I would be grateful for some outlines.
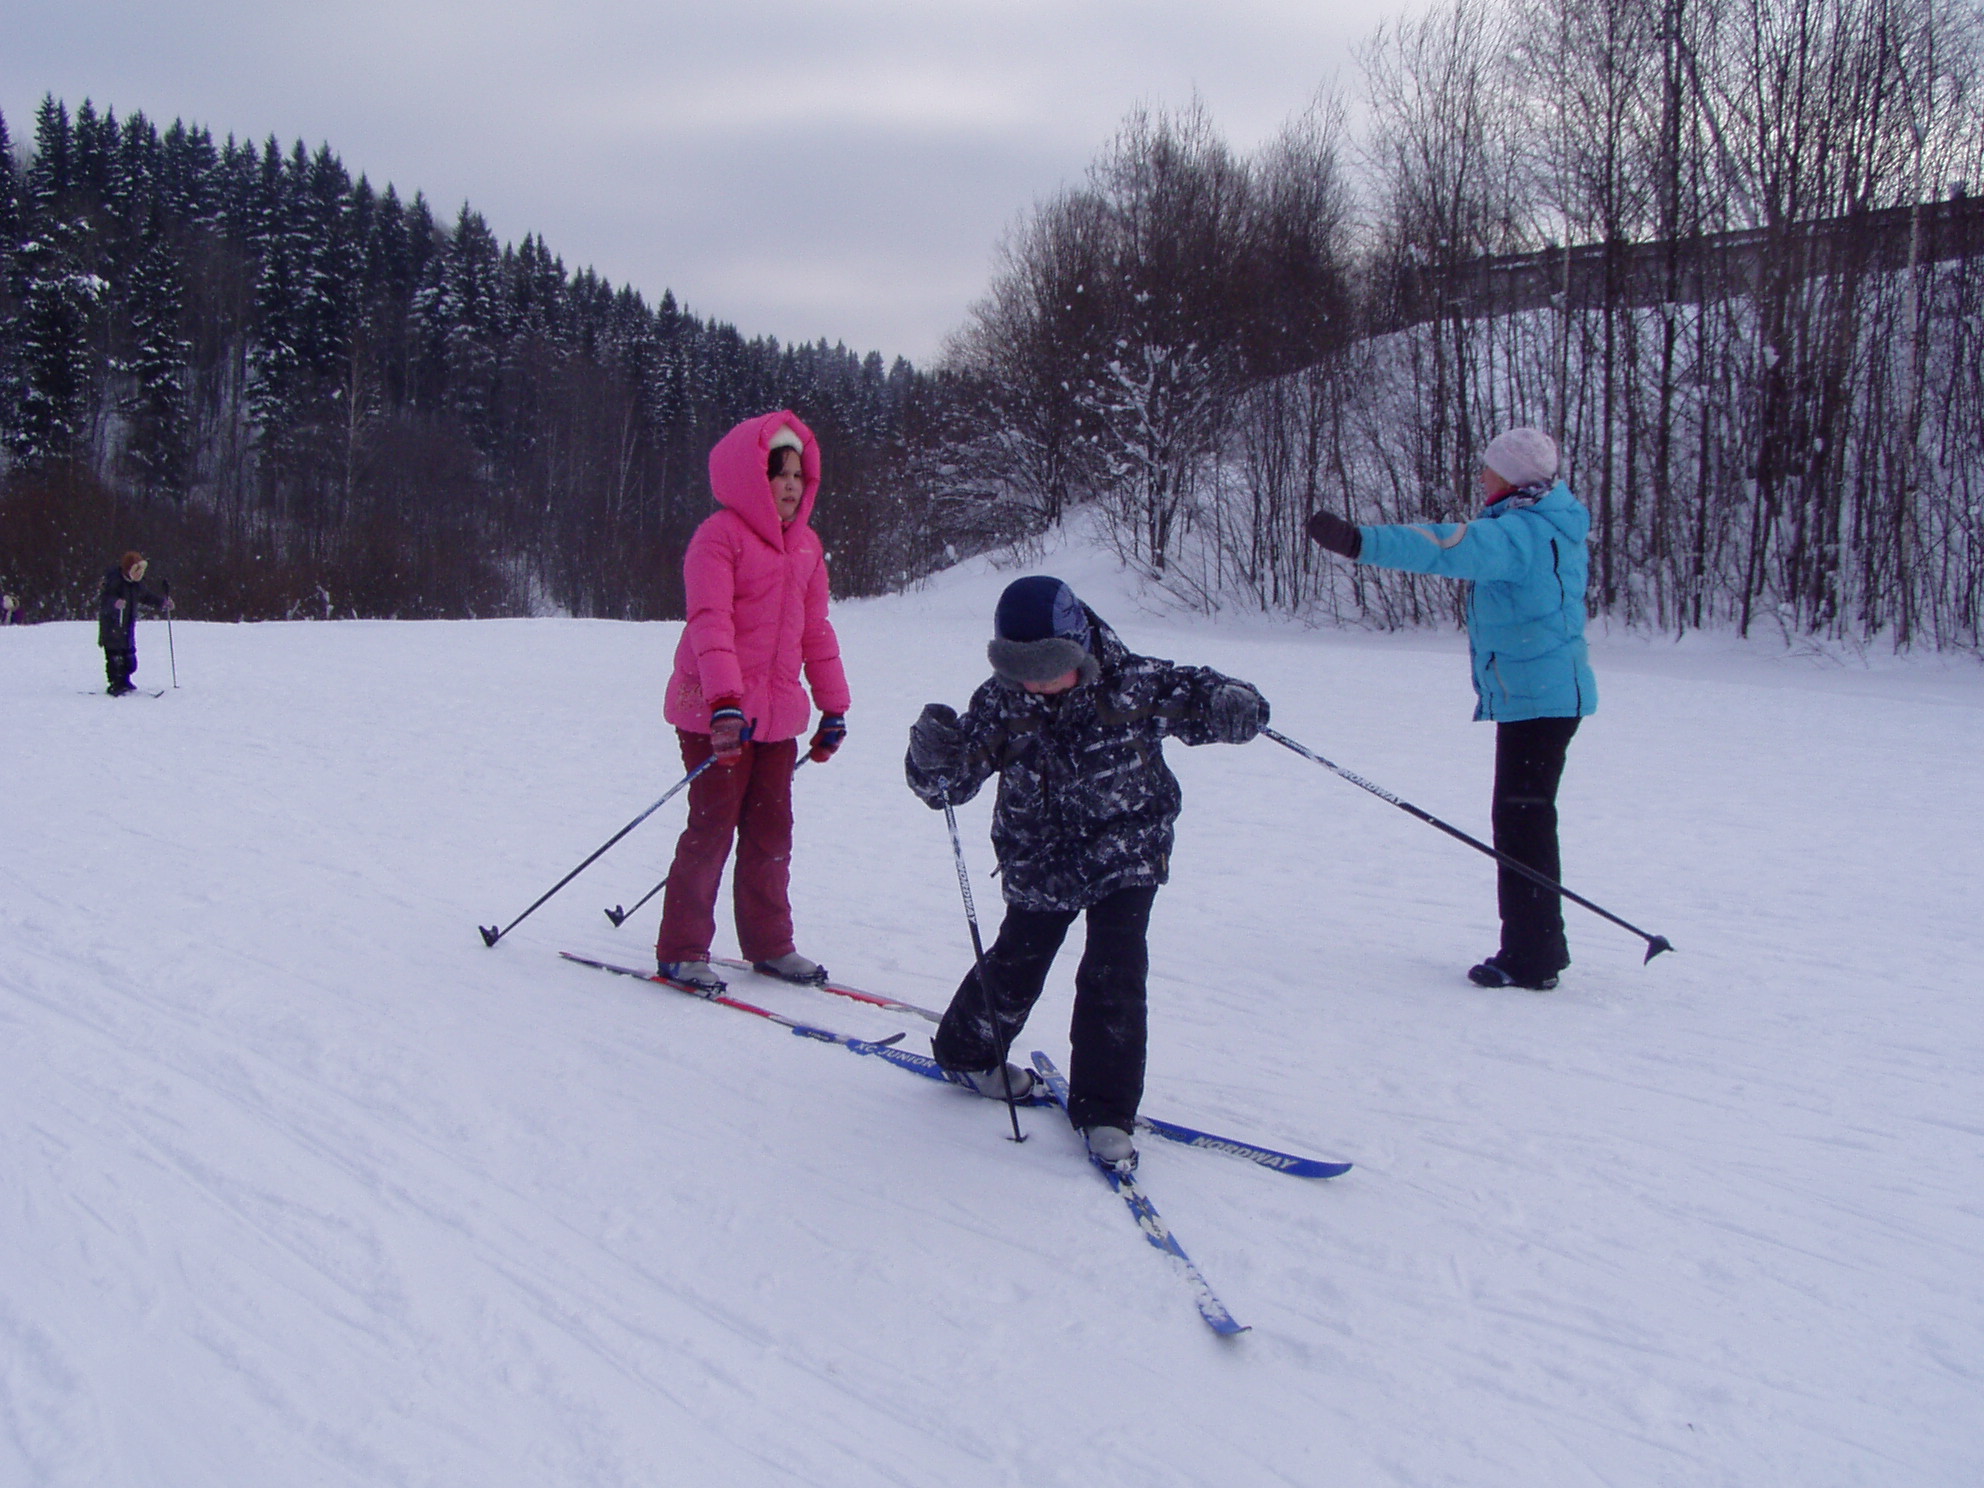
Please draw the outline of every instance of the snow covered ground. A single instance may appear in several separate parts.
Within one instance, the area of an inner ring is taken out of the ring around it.
[[[1681,948],[1644,969],[1629,935],[1576,914],[1573,969],[1553,995],[1475,990],[1461,972],[1494,945],[1489,863],[1271,743],[1170,752],[1187,794],[1175,870],[1153,924],[1150,1112],[1357,1163],[1346,1178],[1307,1184],[1212,1155],[1146,1142],[1145,1186],[1250,1334],[1217,1340],[1056,1117],[1027,1112],[1028,1143],[1003,1141],[1004,1111],[715,1006],[559,962],[559,948],[642,962],[656,916],[612,930],[600,909],[638,897],[664,869],[680,815],[673,803],[492,951],[474,927],[510,919],[680,773],[657,705],[676,627],[553,621],[176,626],[180,690],[110,702],[86,625],[0,630],[0,1483],[46,1485],[1218,1485],[1961,1485],[1984,1473],[1984,1034],[1975,928],[1984,868],[1984,672],[1972,660],[1848,663],[1725,642],[1606,639],[1596,648],[1604,708],[1574,744],[1563,800],[1568,880]],[[976,563],[910,596],[838,607],[857,703],[842,757],[802,775],[794,894],[804,948],[851,981],[940,1005],[969,953],[942,823],[901,786],[903,730],[925,699],[962,703],[980,677],[991,600],[1009,575]],[[1280,728],[1462,827],[1484,832],[1492,737],[1472,723],[1459,636],[1378,637],[1147,613],[1099,557],[1052,558],[1138,650],[1217,665],[1263,686]],[[819,993],[750,984],[744,994],[859,1034],[926,1030]],[[1070,954],[1026,1043],[1064,1053]],[[983,911],[997,919],[983,799],[963,813]],[[140,681],[168,685],[164,629],[146,624]]]

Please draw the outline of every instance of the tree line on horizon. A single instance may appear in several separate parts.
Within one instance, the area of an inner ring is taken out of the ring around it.
[[[199,572],[215,613],[680,615],[680,548],[708,507],[703,457],[736,418],[791,405],[823,435],[830,487],[818,517],[843,594],[895,590],[964,553],[1035,536],[1085,510],[1125,560],[1186,601],[1388,626],[1452,621],[1457,601],[1444,586],[1330,564],[1301,533],[1318,505],[1372,521],[1451,520],[1473,506],[1476,451],[1501,426],[1537,422],[1561,437],[1567,476],[1594,512],[1592,612],[1644,630],[1723,626],[1905,645],[1984,646],[1984,233],[1968,189],[1984,177],[1979,13],[1938,0],[1450,0],[1381,28],[1360,51],[1355,96],[1330,94],[1257,151],[1232,150],[1200,107],[1132,113],[1080,183],[1039,204],[1004,243],[988,292],[929,370],[821,344],[784,346],[565,268],[538,237],[502,246],[467,205],[450,223],[348,174],[330,150],[246,145],[45,100],[24,169],[0,147],[0,566],[43,563],[47,614],[75,612],[78,555],[154,530]],[[1499,272],[1544,273],[1562,261],[1561,289],[1497,297]]]
[[[740,419],[779,405],[799,409],[829,449],[834,493],[818,518],[843,593],[881,592],[929,569],[964,532],[936,532],[926,508],[904,513],[899,465],[929,396],[928,380],[908,363],[821,342],[783,345],[607,281],[589,269],[571,272],[538,236],[503,245],[469,205],[443,223],[424,200],[354,179],[330,148],[215,141],[205,129],[45,98],[22,169],[0,120],[0,579],[31,619],[89,614],[97,575],[122,548],[145,547],[198,613],[219,617],[495,615],[547,611],[643,619],[681,614],[681,547],[711,507],[705,461],[714,439]]]

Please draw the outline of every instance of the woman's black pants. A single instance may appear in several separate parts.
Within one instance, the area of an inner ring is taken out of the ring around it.
[[[1557,882],[1562,882],[1556,798],[1569,744],[1581,721],[1574,717],[1538,719],[1498,724],[1492,817],[1494,847]],[[1498,963],[1522,977],[1552,975],[1570,964],[1559,896],[1505,866],[1498,874],[1498,902],[1502,928]]]

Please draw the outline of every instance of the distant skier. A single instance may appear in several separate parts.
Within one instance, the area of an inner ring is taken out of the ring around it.
[[[665,718],[676,727],[685,766],[693,768],[714,754],[720,767],[704,771],[690,788],[688,817],[668,877],[656,951],[660,974],[711,991],[725,986],[710,964],[716,895],[734,837],[738,843],[732,893],[741,953],[761,971],[800,983],[822,983],[827,971],[795,950],[788,892],[792,834],[791,786],[798,750],[796,740],[811,716],[801,670],[822,716],[808,744],[809,759],[826,762],[845,739],[849,692],[829,614],[829,583],[822,545],[808,524],[820,481],[820,454],[812,432],[790,411],[748,419],[723,436],[708,457],[712,490],[723,509],[702,522],[683,557],[688,617],[665,696]]]
[[[0,626],[13,625],[17,620],[19,605],[17,598],[12,593],[0,594]]]
[[[136,633],[139,605],[158,611],[172,609],[172,601],[145,588],[142,583],[149,562],[137,551],[126,551],[118,565],[106,571],[99,598],[99,644],[104,652],[109,696],[122,696],[135,690],[130,680],[137,666]]]
[[[911,729],[905,773],[912,791],[933,807],[970,800],[992,772],[1001,775],[991,830],[1008,912],[985,958],[996,1027],[974,966],[957,990],[932,1044],[937,1061],[991,1099],[1030,1094],[1034,1073],[1002,1063],[1040,994],[1048,971],[1072,921],[1086,913],[1086,943],[1079,967],[1071,1032],[1070,1117],[1099,1161],[1128,1167],[1136,1160],[1131,1134],[1142,1094],[1146,1046],[1147,927],[1156,889],[1166,881],[1182,794],[1160,751],[1167,735],[1190,745],[1251,741],[1268,722],[1269,706],[1256,688],[1213,671],[1131,654],[1107,625],[1057,578],[1032,575],[1009,584],[998,603],[988,655],[995,675],[977,689],[963,718],[946,705],[929,703]]]
[[[1557,476],[1559,457],[1555,442],[1538,428],[1510,429],[1490,442],[1483,454],[1482,483],[1487,503],[1474,519],[1456,524],[1355,525],[1329,511],[1316,512],[1307,525],[1312,540],[1337,554],[1369,565],[1476,581],[1466,606],[1478,720],[1498,723],[1492,817],[1495,848],[1561,883],[1556,797],[1569,744],[1582,718],[1596,711],[1597,693],[1585,643],[1588,511]],[[1476,985],[1549,990],[1570,961],[1559,896],[1506,867],[1498,874],[1499,950],[1467,973]]]

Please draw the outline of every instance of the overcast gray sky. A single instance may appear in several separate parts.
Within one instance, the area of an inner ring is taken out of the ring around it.
[[[0,103],[18,147],[28,142],[42,94],[205,124],[216,134],[331,144],[352,171],[428,197],[449,218],[466,198],[507,241],[536,230],[573,270],[586,264],[657,299],[665,286],[690,308],[781,339],[826,338],[928,361],[984,288],[995,243],[1032,203],[1075,179],[1133,105],[1182,105],[1197,90],[1226,136],[1244,148],[1271,134],[1334,76],[1351,81],[1351,48],[1405,0],[744,0],[708,5],[589,0],[529,8],[491,0],[175,0],[8,0],[0,28]]]

